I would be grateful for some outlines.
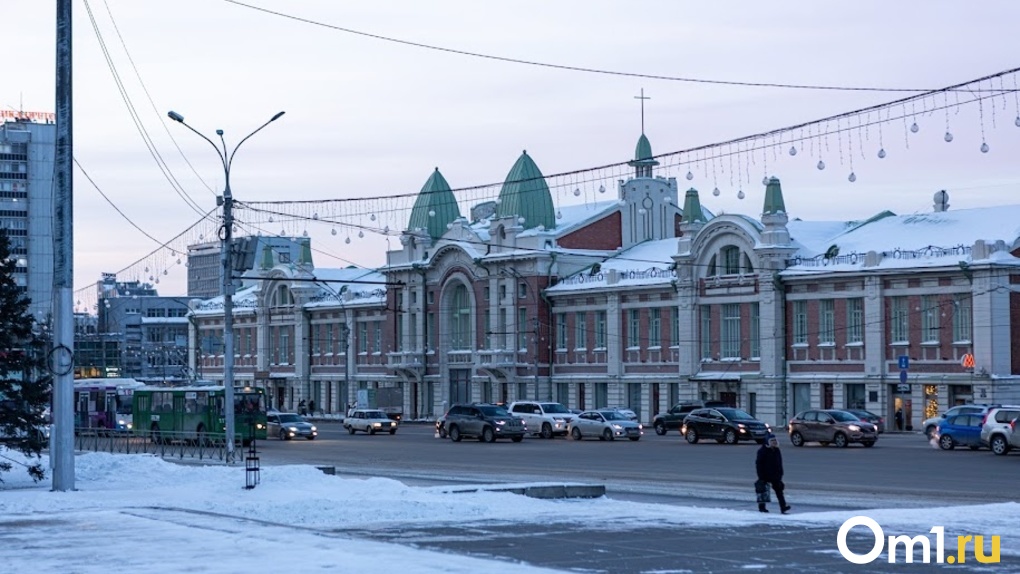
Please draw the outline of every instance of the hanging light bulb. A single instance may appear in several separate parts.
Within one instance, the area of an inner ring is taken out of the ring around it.
[[[990,149],[987,143],[983,142],[979,150],[983,153],[988,153],[989,149]]]
[[[274,222],[274,219],[271,215],[268,219],[269,224],[270,223]]]
[[[351,242],[351,240],[349,236],[347,238],[346,236],[345,242],[346,244],[350,244]]]
[[[315,213],[313,213],[313,220],[318,220],[319,218],[319,216],[317,212]]]
[[[334,227],[331,231],[331,233],[333,236],[337,235],[337,231]]]
[[[741,190],[739,190],[737,195],[738,199],[742,199],[741,200],[745,198],[745,193]]]
[[[436,213],[435,210],[430,210],[428,213],[429,217],[435,217]]]
[[[789,150],[789,154],[790,156],[794,156],[797,154],[797,150],[795,146],[791,146]]]
[[[823,170],[825,169],[825,165],[824,161],[820,160],[819,161],[817,164],[817,169],[819,170]]]
[[[388,234],[390,230],[390,229],[387,224],[387,226],[385,226],[383,230],[384,234]]]
[[[883,159],[886,157],[886,152],[883,147],[882,149],[880,149],[877,155],[878,155],[878,158]]]
[[[164,270],[163,273],[163,275],[168,275],[168,270]]]
[[[199,240],[203,240],[204,238],[204,234],[200,234],[199,236]]]
[[[364,238],[364,234],[363,230],[359,230],[358,237],[360,238]],[[452,224],[449,224],[450,227],[452,227]]]
[[[575,188],[574,192],[573,190],[573,195],[576,197],[581,195],[579,188]]]
[[[147,265],[144,269],[144,272],[149,272],[149,268]]]
[[[304,237],[308,237],[308,233],[307,230],[303,230],[302,236],[303,235]]]
[[[915,122],[910,126],[910,131],[913,133],[918,133],[919,129],[919,125]]]
[[[562,219],[562,212],[559,210],[557,210],[556,214],[556,218],[558,219]]]
[[[688,181],[693,180],[694,176],[692,172],[689,170],[686,175],[686,178]]]
[[[159,284],[159,278],[156,278],[154,281],[155,284]]]
[[[717,197],[721,195],[721,192],[717,186],[713,191],[712,194]]]
[[[154,280],[154,276],[150,275],[149,278],[150,281],[153,281]]]
[[[857,178],[856,174],[853,172],[852,171],[848,177],[848,181],[852,183],[856,181],[858,179]]]
[[[604,185],[600,185],[599,192],[601,193],[605,193],[606,190]],[[1020,117],[1018,117],[1018,122],[1020,122]],[[1017,124],[1020,125],[1020,123]]]
[[[376,216],[374,213],[370,215],[370,219],[371,221],[375,221],[376,220]]]
[[[180,258],[177,258],[176,262],[179,266],[182,262]]]
[[[950,133],[952,132],[947,131],[944,137],[944,139],[947,143],[952,142],[954,136]]]

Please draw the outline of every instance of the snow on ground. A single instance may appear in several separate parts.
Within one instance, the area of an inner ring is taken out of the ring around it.
[[[430,526],[468,526],[472,523],[600,524],[617,531],[653,524],[734,527],[766,523],[816,527],[832,526],[834,535],[845,519],[863,514],[877,521],[888,534],[927,534],[932,526],[945,525],[947,543],[958,534],[1000,535],[1002,554],[1020,554],[1020,503],[969,506],[804,512],[787,515],[695,506],[679,509],[675,506],[600,499],[542,500],[499,492],[447,493],[437,488],[409,487],[395,480],[380,478],[357,479],[326,475],[315,467],[303,465],[262,467],[260,486],[246,491],[244,467],[180,465],[151,456],[89,453],[75,457],[75,492],[53,492],[49,480],[35,484],[18,464],[0,483],[0,561],[8,571],[105,572],[113,565],[124,571],[171,572],[208,563],[208,572],[250,572],[272,563],[298,569],[343,564],[345,571],[377,570],[380,559],[415,565],[414,572],[473,572],[494,570],[497,565],[490,561],[353,538],[360,532]],[[530,565],[498,563],[503,572],[545,572]],[[0,457],[23,462],[18,454],[0,450]]]

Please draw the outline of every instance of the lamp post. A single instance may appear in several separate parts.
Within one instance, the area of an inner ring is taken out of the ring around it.
[[[227,450],[227,462],[232,463],[235,459],[234,438],[235,434],[234,391],[234,353],[232,304],[233,287],[231,258],[233,217],[233,199],[230,186],[230,170],[234,156],[241,145],[268,125],[281,117],[285,112],[281,111],[242,139],[229,153],[223,135],[223,130],[217,128],[216,133],[220,138],[222,149],[206,136],[185,122],[183,116],[171,110],[167,116],[183,125],[206,141],[216,150],[224,170],[225,184],[223,195],[217,198],[217,204],[223,206],[223,223],[220,229],[221,246],[222,282],[224,298],[224,360],[225,430]]]

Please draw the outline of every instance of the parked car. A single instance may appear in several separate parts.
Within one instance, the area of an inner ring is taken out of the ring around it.
[[[866,410],[850,409],[846,409],[847,411],[856,416],[863,421],[869,422],[875,425],[879,434],[884,433],[885,431],[885,427],[884,418],[876,414]]]
[[[875,425],[861,420],[854,415],[846,411],[829,409],[831,410],[810,410],[799,413],[789,423],[789,434],[791,442],[796,448],[802,446],[807,442],[818,442],[824,446],[832,444],[838,447],[845,447],[854,442],[860,443],[867,447],[872,447],[878,441],[878,433]]]
[[[514,442],[521,442],[527,430],[523,420],[510,414],[504,407],[490,404],[458,404],[452,406],[445,416],[445,425],[449,438],[455,442],[459,442],[465,437],[476,437],[483,442],[493,442],[499,438],[509,438]]]
[[[715,439],[718,443],[735,444],[741,441],[753,440],[762,445],[771,430],[769,425],[738,409],[726,407],[697,409],[687,416],[681,428],[681,432],[689,443],[696,444],[701,439]]]
[[[948,417],[939,424],[933,437],[942,450],[951,450],[957,446],[967,446],[974,451],[981,446],[982,415],[978,414],[961,414]]]
[[[267,415],[267,436],[276,436],[283,440],[290,440],[296,437],[303,437],[309,440],[314,440],[317,436],[317,427],[305,420],[301,415],[294,413],[269,412]]]
[[[997,455],[1006,455],[1012,449],[1009,440],[1010,423],[1020,415],[1020,406],[1012,405],[995,405],[986,412],[982,421],[982,426],[980,438],[983,445],[987,446]]]
[[[630,419],[625,415],[616,409],[604,409],[600,410],[585,411],[572,420],[569,426],[570,436],[575,440],[580,440],[586,437],[596,437],[600,440],[611,441],[617,438],[626,438],[632,441],[639,441],[643,433],[643,426],[639,423]]]
[[[925,433],[929,438],[933,438],[935,432],[939,424],[948,417],[964,414],[983,414],[989,407],[989,405],[980,404],[956,405],[945,412],[937,416],[926,419],[921,423]]]
[[[1020,431],[1017,429],[1020,418],[1017,418],[1010,422],[1008,434],[1009,434],[1009,444],[1011,448],[1020,448]]]
[[[508,410],[513,416],[521,418],[524,422],[529,433],[548,439],[557,436],[567,435],[569,422],[576,416],[563,405],[555,402],[523,401],[516,401],[510,405]]]
[[[387,432],[392,435],[396,433],[398,425],[397,421],[390,418],[386,413],[379,409],[353,409],[344,419],[343,426],[352,436],[357,431],[361,431],[373,435],[379,432]]]
[[[694,401],[677,403],[665,413],[656,414],[653,418],[652,423],[656,433],[661,436],[666,434],[670,430],[680,430],[684,420],[687,416],[696,410],[704,408],[729,406],[719,401]]]
[[[636,422],[640,419],[637,413],[631,409],[622,407],[614,407],[611,409],[621,414],[629,420]]]

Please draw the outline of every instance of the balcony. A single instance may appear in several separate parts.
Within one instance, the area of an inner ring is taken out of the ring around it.
[[[392,369],[415,370],[419,370],[424,367],[423,356],[422,352],[418,351],[410,351],[408,352],[393,352],[387,353],[387,366]]]
[[[477,351],[478,360],[480,366],[493,367],[510,367],[518,365],[520,362],[518,357],[519,355],[518,351],[499,349],[490,349],[488,350],[481,350]]]

